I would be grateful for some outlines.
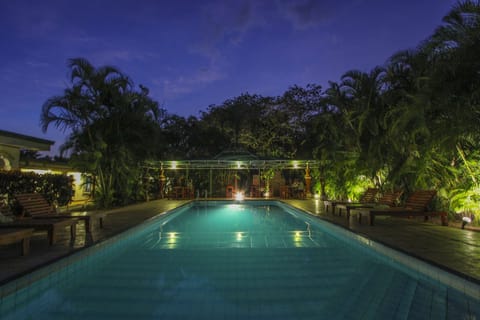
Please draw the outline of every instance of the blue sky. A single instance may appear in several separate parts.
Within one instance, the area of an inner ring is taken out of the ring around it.
[[[237,0],[224,1],[100,0],[72,1],[68,0],[17,0],[0,2],[0,38],[2,45],[0,64],[0,129],[16,132],[56,141],[53,154],[64,139],[64,135],[53,127],[43,134],[39,124],[41,106],[49,97],[61,94],[68,84],[67,60],[76,57],[86,58],[96,66],[113,65],[131,77],[136,85],[141,84],[149,87],[152,97],[171,113],[183,116],[197,115],[211,104],[217,104],[246,92],[268,96],[280,95],[293,85],[319,84],[326,87],[329,80],[338,81],[343,73],[352,69],[365,71],[382,64],[395,52],[414,47],[431,34],[456,1],[448,0]]]

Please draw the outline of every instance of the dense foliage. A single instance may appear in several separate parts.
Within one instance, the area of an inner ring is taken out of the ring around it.
[[[71,60],[72,84],[62,96],[49,99],[44,106],[41,120],[45,129],[52,123],[73,132],[64,147],[73,151],[71,159],[97,175],[98,197],[105,205],[138,197],[139,165],[145,159],[200,159],[211,158],[225,149],[239,146],[264,158],[313,158],[319,160],[320,166],[312,170],[315,190],[332,197],[353,197],[368,184],[384,188],[401,188],[407,192],[420,188],[438,189],[441,201],[437,205],[452,212],[473,212],[479,207],[480,113],[480,8],[479,1],[461,1],[454,6],[431,36],[416,47],[393,54],[387,62],[368,71],[352,70],[345,72],[338,82],[330,82],[327,88],[312,84],[305,87],[293,86],[279,97],[268,97],[245,93],[227,100],[223,104],[210,106],[198,117],[185,118],[167,113],[148,97],[148,90],[142,86],[140,92],[134,91],[130,79],[111,66],[96,69],[83,59]]]
[[[84,59],[73,59],[68,63],[71,70],[70,85],[61,96],[53,96],[45,102],[42,109],[41,122],[45,131],[51,123],[61,129],[70,131],[70,135],[62,148],[71,152],[71,159],[74,166],[82,171],[93,173],[95,177],[95,199],[100,206],[108,207],[116,203],[121,204],[136,196],[134,186],[137,178],[141,176],[140,163],[144,160],[155,155],[161,143],[157,140],[159,129],[159,121],[163,111],[148,95],[148,89],[140,85],[140,91],[135,90],[130,79],[115,68],[109,66],[96,68]]]
[[[72,179],[70,176],[58,174],[37,174],[32,172],[26,173],[18,171],[0,171],[0,193],[6,202],[2,204],[9,206],[12,211],[16,213],[17,209],[14,199],[14,194],[27,193],[40,193],[52,204],[62,206],[67,205],[71,200],[73,194]]]

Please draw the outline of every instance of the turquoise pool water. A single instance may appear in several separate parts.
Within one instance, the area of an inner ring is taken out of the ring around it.
[[[451,279],[446,276],[438,276],[438,270],[425,267],[423,272],[415,271],[400,265],[397,257],[377,253],[379,247],[357,236],[350,237],[347,232],[277,202],[254,201],[238,203],[217,201],[195,203],[162,216],[126,234],[70,259],[49,267],[47,277],[32,275],[14,289],[8,288],[12,293],[3,297],[0,304],[0,319],[480,319],[480,306],[477,289],[452,288],[433,278]],[[408,263],[416,265],[416,260],[403,257]]]

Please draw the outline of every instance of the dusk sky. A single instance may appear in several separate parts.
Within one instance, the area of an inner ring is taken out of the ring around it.
[[[68,84],[67,59],[79,57],[87,58],[94,66],[113,65],[128,75],[136,85],[142,84],[149,88],[152,98],[170,113],[186,116],[198,116],[200,111],[246,92],[266,96],[278,96],[294,85],[304,86],[309,83],[321,84],[325,89],[329,81],[339,81],[342,74],[353,69],[368,71],[384,62],[397,51],[414,47],[433,33],[456,1],[448,0],[259,0],[204,1],[120,0],[75,1],[64,0],[17,0],[13,1],[0,1],[0,34],[2,46],[0,65],[0,129],[56,141],[53,154],[64,141],[64,134],[51,126],[46,134],[42,132],[39,124],[41,106],[49,97],[61,94]]]

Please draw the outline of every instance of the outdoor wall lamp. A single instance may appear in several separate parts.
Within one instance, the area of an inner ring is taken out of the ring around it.
[[[469,223],[471,223],[472,219],[469,217],[463,217],[462,220],[462,229],[464,229],[465,225]]]

